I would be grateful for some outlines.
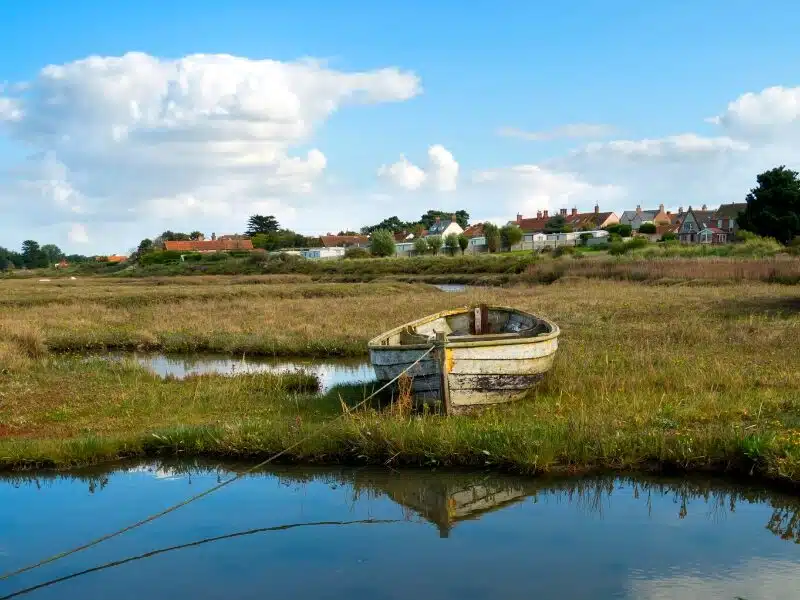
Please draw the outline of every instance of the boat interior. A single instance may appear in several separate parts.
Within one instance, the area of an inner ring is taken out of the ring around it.
[[[531,315],[512,310],[479,306],[460,312],[441,316],[415,323],[391,332],[380,342],[383,346],[429,344],[440,334],[444,334],[446,339],[456,342],[500,340],[518,337],[532,337],[553,332],[550,324]]]

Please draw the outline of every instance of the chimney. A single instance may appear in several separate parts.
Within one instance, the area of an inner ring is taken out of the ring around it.
[[[455,214],[452,214],[451,217],[451,222],[453,223],[457,222],[457,219]]]
[[[690,205],[689,204],[688,211],[692,211],[692,206]]]
[[[217,240],[216,239],[216,235],[213,231],[211,237],[212,242],[213,241]]]
[[[636,214],[638,215],[642,213],[641,205],[637,205],[636,208]]]
[[[595,214],[599,214],[599,206],[597,203],[594,207],[594,212]]]
[[[680,215],[683,214],[684,211],[682,206],[680,206],[678,210],[678,214]]]
[[[548,218],[550,216],[548,215],[549,211],[548,210],[544,210],[543,212],[543,216],[544,218]]]
[[[542,217],[542,212],[543,211],[539,210],[537,212],[537,219],[541,219]]]
[[[702,205],[702,210],[705,211],[707,210],[707,205],[705,204]]]
[[[567,216],[568,212],[566,208],[561,208],[560,211],[560,215],[563,216]]]
[[[516,223],[519,224],[521,223],[523,217],[522,214],[518,213],[517,214],[516,219]]]
[[[440,223],[441,220],[439,216],[438,215],[435,219],[436,224],[437,223]]]
[[[577,216],[578,212],[578,211],[577,207],[573,207],[571,211],[571,215],[573,216]]]
[[[659,204],[659,212],[664,212],[664,204],[662,203],[663,204]]]

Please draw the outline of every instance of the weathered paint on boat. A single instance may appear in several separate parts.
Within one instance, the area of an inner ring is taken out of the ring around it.
[[[511,401],[523,396],[552,366],[558,346],[559,327],[548,320],[510,307],[489,306],[480,308],[486,315],[471,307],[443,311],[397,327],[378,336],[369,342],[370,358],[378,380],[389,381],[406,369],[412,380],[412,388],[417,400],[443,400],[447,409],[455,411],[470,406]],[[410,368],[433,344],[439,347]],[[486,328],[483,333],[474,333],[482,327]]]

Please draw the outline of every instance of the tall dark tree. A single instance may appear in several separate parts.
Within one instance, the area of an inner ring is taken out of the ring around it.
[[[47,254],[43,252],[37,241],[31,240],[25,240],[22,245],[22,254],[24,266],[28,268],[43,268],[48,266],[49,262]]]
[[[190,239],[193,240],[199,240],[204,237],[202,232],[198,231],[194,231],[189,234]]]
[[[757,175],[758,186],[752,189],[746,198],[747,206],[739,215],[737,221],[740,228],[762,236],[772,237],[783,243],[787,244],[800,234],[800,180],[797,172],[781,166]]]
[[[258,234],[263,234],[276,233],[280,228],[279,224],[275,217],[271,215],[256,215],[251,216],[248,220],[246,235],[253,237]]]
[[[364,235],[368,235],[379,230],[386,230],[395,233],[410,230],[414,224],[402,221],[396,216],[392,216],[374,225],[366,226],[361,229],[361,233]]]

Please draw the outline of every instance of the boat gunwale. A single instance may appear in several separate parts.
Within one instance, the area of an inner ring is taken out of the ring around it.
[[[538,343],[549,341],[557,338],[560,333],[560,328],[550,320],[522,310],[511,307],[498,305],[487,305],[488,310],[506,311],[512,313],[523,314],[545,323],[551,328],[551,332],[530,337],[523,337],[514,332],[509,333],[512,337],[505,339],[492,339],[457,342],[448,338],[443,346],[447,348],[461,348]],[[380,334],[368,341],[368,350],[426,350],[437,344],[409,344],[383,345],[378,342],[383,339],[400,332],[404,329],[413,325],[421,325],[443,317],[451,316],[470,312],[474,307],[466,306],[455,309],[449,309],[405,323]]]

